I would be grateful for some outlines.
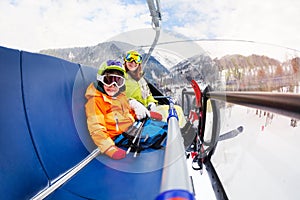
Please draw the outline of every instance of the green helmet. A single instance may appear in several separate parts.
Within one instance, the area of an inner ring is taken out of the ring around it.
[[[105,71],[108,70],[112,69],[117,70],[121,72],[122,72],[123,75],[125,75],[125,69],[121,62],[114,60],[109,60],[104,62],[100,65],[97,75],[97,80],[100,80],[99,77],[104,74]]]

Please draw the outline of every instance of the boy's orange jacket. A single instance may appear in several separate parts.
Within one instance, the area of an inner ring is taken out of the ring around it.
[[[115,137],[128,130],[129,127],[133,124],[135,120],[135,116],[134,111],[130,108],[127,97],[124,93],[120,93],[117,97],[111,97],[101,92],[96,89],[92,82],[88,87],[86,91],[85,97],[87,98],[87,102],[85,106],[87,121],[88,128],[91,136],[96,145],[97,145],[102,153],[106,151],[110,146],[115,145],[113,140]]]

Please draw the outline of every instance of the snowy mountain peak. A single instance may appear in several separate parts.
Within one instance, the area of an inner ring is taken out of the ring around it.
[[[165,50],[157,49],[159,50],[153,51],[152,56],[157,60],[165,67],[168,69],[172,68],[173,67],[183,60],[184,58],[181,57],[175,54],[173,53],[175,52],[169,52]]]

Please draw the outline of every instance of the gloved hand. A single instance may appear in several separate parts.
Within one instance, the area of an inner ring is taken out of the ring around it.
[[[156,104],[154,102],[150,102],[147,107],[150,111],[155,111],[156,109]]]
[[[157,120],[162,121],[163,117],[162,114],[158,113],[160,112],[150,111],[150,118]]]
[[[111,158],[117,160],[125,158],[126,154],[126,151],[122,150],[124,149],[121,149],[114,145],[113,145],[109,147],[104,153]]]
[[[145,118],[146,116],[150,116],[150,113],[145,106],[136,100],[134,99],[133,99],[129,101],[130,106],[135,112],[136,116],[138,120]]]

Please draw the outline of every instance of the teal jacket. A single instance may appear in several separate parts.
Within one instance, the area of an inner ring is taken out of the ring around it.
[[[125,90],[126,96],[130,99],[134,99],[138,101],[147,107],[151,102],[157,103],[157,100],[154,99],[146,81],[143,77],[138,81],[134,80],[129,74],[127,74],[126,83],[126,92]]]

